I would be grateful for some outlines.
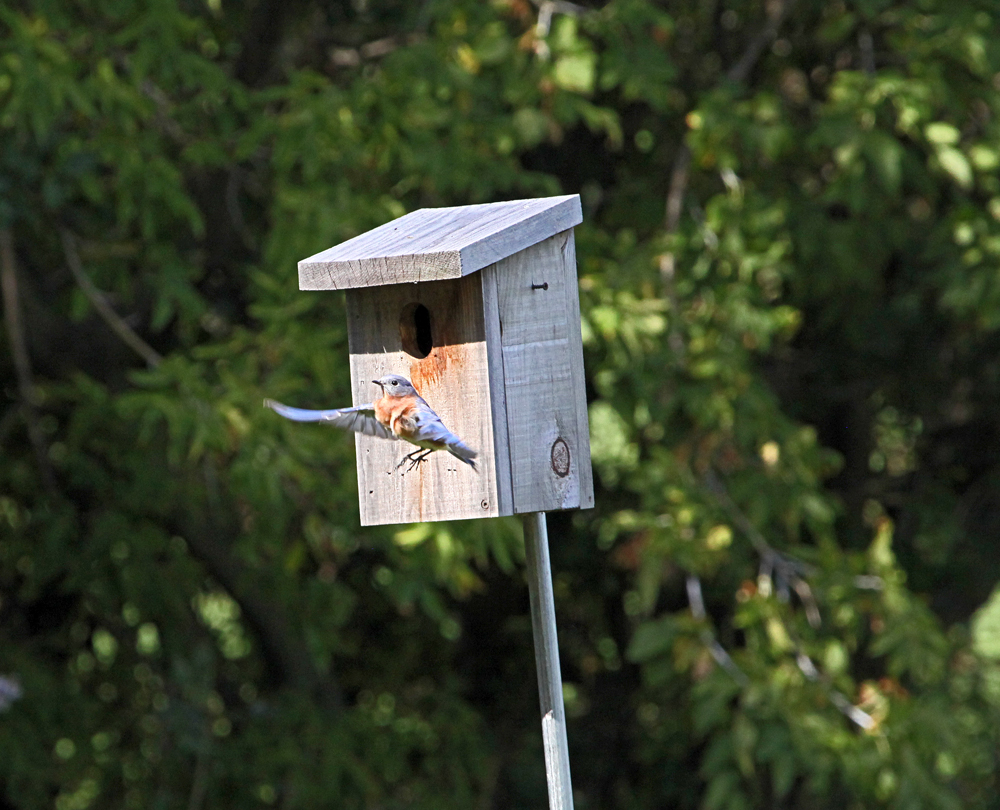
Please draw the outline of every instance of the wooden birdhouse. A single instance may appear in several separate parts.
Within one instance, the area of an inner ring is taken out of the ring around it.
[[[476,518],[594,506],[573,227],[583,221],[578,195],[415,211],[298,263],[301,290],[346,290],[354,405],[372,402],[381,392],[372,381],[390,373],[405,375],[449,429],[478,451],[478,472],[445,452],[436,452],[412,470],[396,466],[413,445],[357,434],[357,464],[362,525]]]

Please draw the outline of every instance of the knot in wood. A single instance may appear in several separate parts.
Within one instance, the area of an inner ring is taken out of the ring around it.
[[[565,477],[569,474],[570,466],[570,451],[567,443],[562,437],[558,437],[552,445],[550,453],[551,467],[553,471],[559,477]]]

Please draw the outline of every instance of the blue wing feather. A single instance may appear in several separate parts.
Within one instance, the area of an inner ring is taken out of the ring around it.
[[[417,431],[419,438],[415,443],[428,447],[439,447],[443,445],[446,450],[475,469],[476,465],[474,461],[478,454],[445,426],[440,418],[428,407],[423,415],[417,417]]]
[[[373,404],[369,404],[349,408],[322,410],[301,409],[288,406],[270,399],[265,399],[263,404],[289,420],[300,422],[322,422],[339,428],[377,437],[396,440],[396,438],[388,428],[379,423],[375,417]]]

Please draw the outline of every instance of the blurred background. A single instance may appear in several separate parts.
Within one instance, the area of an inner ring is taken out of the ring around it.
[[[548,516],[577,808],[996,808],[1000,717],[1000,67],[1000,7],[992,0],[614,0],[610,2],[499,0],[156,0],[12,0],[0,7],[0,789],[0,810],[115,808],[543,808],[545,779],[520,524],[512,519],[360,529],[352,438],[337,431],[285,422],[260,406],[264,395],[308,408],[350,405],[343,295],[297,291],[296,261],[417,208],[580,193],[585,221],[576,231],[597,508]]]

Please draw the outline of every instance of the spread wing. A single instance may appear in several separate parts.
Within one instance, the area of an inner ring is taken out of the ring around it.
[[[266,398],[263,404],[289,420],[300,422],[323,422],[339,428],[381,438],[397,439],[388,428],[379,423],[375,417],[373,403],[349,408],[325,410],[313,410],[294,408]]]

